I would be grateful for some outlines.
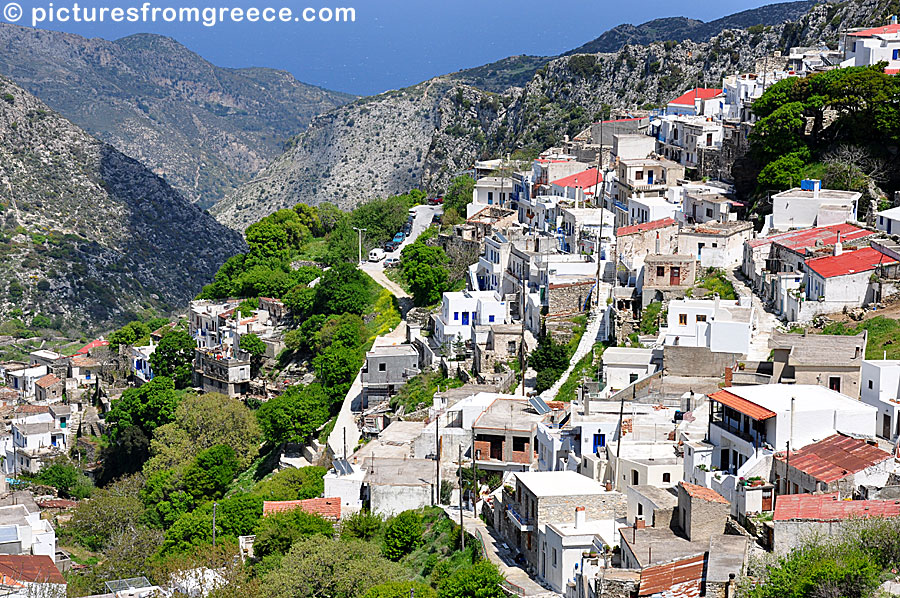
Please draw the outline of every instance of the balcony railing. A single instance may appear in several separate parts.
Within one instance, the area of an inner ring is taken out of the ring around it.
[[[511,521],[522,531],[533,531],[533,522],[527,517],[522,515],[511,505],[507,505],[507,513]]]

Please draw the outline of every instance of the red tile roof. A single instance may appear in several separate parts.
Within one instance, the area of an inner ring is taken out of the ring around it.
[[[692,498],[696,498],[710,502],[715,502],[725,504],[731,504],[728,500],[714,490],[702,486],[691,484],[683,481],[678,483]]]
[[[633,225],[619,228],[616,232],[617,236],[621,236],[663,228],[676,224],[676,221],[672,217],[662,219],[636,225]]]
[[[30,582],[43,583],[66,584],[65,579],[57,568],[52,558],[46,555],[0,555],[0,584],[7,585],[10,581],[17,582]]]
[[[893,458],[891,454],[863,440],[839,434],[834,435],[790,453],[789,466],[809,475],[818,481],[830,483]],[[778,454],[775,458],[786,462],[786,454]]]
[[[669,102],[668,104],[693,106],[696,99],[706,100],[714,98],[724,92],[724,90],[720,88],[695,88],[683,94],[677,98]]]
[[[75,354],[76,355],[89,353],[93,349],[100,347],[109,345],[109,341],[97,339],[79,349]]]
[[[60,379],[56,376],[52,374],[47,374],[39,379],[34,383],[41,388],[48,388],[60,382]]]
[[[895,517],[900,516],[900,501],[894,500],[866,500],[856,501],[838,500],[838,493],[822,494],[821,495],[805,494],[781,495],[777,497],[774,515],[774,521],[801,520],[828,521],[837,521],[854,517],[859,518],[882,517]]]
[[[703,553],[675,561],[644,568],[641,572],[638,596],[647,596],[659,593],[670,589],[677,585],[694,582],[699,583],[703,578],[705,556]]]
[[[776,413],[751,401],[723,389],[708,396],[710,399],[732,408],[745,415],[757,421],[763,421],[776,416]]]
[[[559,179],[550,182],[555,185],[562,187],[592,187],[603,181],[602,173],[596,168],[591,168],[584,171]]]
[[[822,227],[810,228],[785,232],[754,240],[749,243],[752,248],[767,244],[774,243],[792,250],[802,253],[804,249],[815,250],[817,242],[821,242],[820,247],[833,246],[838,239],[838,233],[842,242],[852,241],[871,236],[874,232],[849,224],[843,223]]]
[[[299,508],[310,514],[318,515],[328,520],[337,521],[341,519],[341,502],[339,498],[333,498],[328,497],[289,501],[264,501],[263,508],[263,515],[265,516],[270,514],[291,511]]]
[[[37,503],[40,508],[45,509],[64,509],[73,508],[78,505],[78,501],[63,499],[51,499],[47,500],[41,501]]]
[[[97,367],[101,364],[97,360],[90,357],[84,356],[76,356],[71,359],[72,365],[76,367]]]
[[[896,263],[896,261],[870,246],[858,250],[843,253],[837,256],[830,256],[807,260],[806,265],[813,271],[825,278],[829,278],[874,270],[878,265]]]
[[[900,33],[900,24],[890,24],[883,26],[864,30],[848,34],[849,36],[862,37],[871,37],[875,35],[882,35],[896,33]]]

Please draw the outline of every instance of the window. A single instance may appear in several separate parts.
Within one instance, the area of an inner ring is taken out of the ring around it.
[[[553,567],[557,567],[557,549],[553,547],[552,552],[552,565]]]
[[[828,388],[834,391],[839,392],[841,391],[841,378],[838,376],[830,376],[828,382]]]
[[[517,346],[516,341],[508,341],[507,346],[507,353],[512,354],[516,353],[517,349]]]
[[[662,474],[662,479],[663,483],[670,483],[671,479],[671,474],[667,472]]]
[[[706,322],[707,318],[706,314],[698,314],[696,317],[696,322]]]
[[[386,370],[386,363],[380,363],[379,362],[378,367],[379,372],[385,372]]]
[[[713,137],[712,133],[707,133],[706,144],[707,146],[711,146],[713,142]]]
[[[663,266],[657,266],[656,271],[656,276],[661,277],[665,275],[665,267]]]
[[[454,312],[454,316],[453,317],[454,321],[458,321],[459,319],[459,312]]]
[[[632,484],[630,485],[639,485],[639,473],[636,469],[631,471],[632,477]]]
[[[873,389],[873,380],[869,379],[871,380],[868,380],[868,389]]]
[[[595,433],[593,436],[593,453],[597,453],[598,449],[605,447],[605,434],[601,433]]]
[[[892,60],[900,60],[900,49],[893,49],[892,56]]]
[[[638,503],[637,506],[637,515],[640,517],[644,516],[643,515],[643,505],[642,503]]]
[[[528,443],[526,438],[518,437],[513,437],[513,451],[520,452],[526,451]]]
[[[688,325],[687,324],[687,318],[688,318],[687,314],[679,314],[679,325],[684,326]]]
[[[712,208],[707,208],[706,211],[706,215],[707,217],[711,217],[713,216],[713,212]]]
[[[491,204],[493,203],[493,192],[488,192],[487,195],[488,203]]]
[[[489,323],[494,323],[495,321],[495,316],[493,315],[489,315]]]

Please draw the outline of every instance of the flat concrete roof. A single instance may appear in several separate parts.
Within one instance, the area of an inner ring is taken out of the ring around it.
[[[565,496],[588,496],[612,493],[606,491],[604,485],[592,479],[572,471],[548,471],[544,472],[522,472],[514,474],[522,484],[538,497]]]
[[[376,458],[361,460],[358,465],[366,469],[365,482],[376,485],[399,486],[429,486],[435,482],[435,462],[431,460],[420,459]]]
[[[506,430],[529,431],[544,419],[544,416],[537,414],[524,398],[497,398],[478,418],[473,424],[473,428],[491,430]]]
[[[602,360],[604,365],[647,365],[652,359],[653,353],[653,349],[622,347],[611,347],[604,350]]]
[[[374,347],[367,353],[367,357],[378,357],[401,356],[418,356],[418,353],[412,345],[406,344],[402,344],[400,345],[393,345]]]
[[[864,411],[871,410],[874,414],[878,409],[840,393],[818,385],[786,384],[768,384],[751,386],[733,386],[725,389],[731,393],[777,413],[791,410],[791,400],[795,397],[794,408],[798,412],[827,409]]]
[[[734,573],[737,577],[743,569],[744,564],[747,558],[748,544],[746,537],[739,535],[715,535],[710,539],[707,565],[706,580],[716,582],[728,582],[730,573]]]
[[[620,541],[628,545],[641,567],[704,553],[709,549],[709,542],[692,542],[676,534],[669,528],[655,528],[649,527],[641,529],[632,528],[621,528]]]
[[[678,500],[677,495],[673,489],[667,489],[649,485],[637,485],[628,487],[628,492],[633,492],[649,500],[659,508],[673,508],[677,506]]]

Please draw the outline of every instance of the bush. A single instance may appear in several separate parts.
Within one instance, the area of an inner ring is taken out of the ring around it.
[[[320,536],[331,537],[334,532],[333,525],[322,517],[308,513],[298,508],[288,512],[276,513],[263,517],[258,525],[253,547],[255,558],[262,559],[273,554],[285,554],[297,540],[313,536]]]
[[[421,516],[416,511],[404,511],[387,522],[384,537],[384,555],[391,560],[396,561],[410,553],[421,544],[424,529]]]
[[[383,520],[379,515],[373,514],[367,511],[358,511],[343,521],[341,529],[341,538],[354,538],[367,541],[374,539],[381,531]]]

